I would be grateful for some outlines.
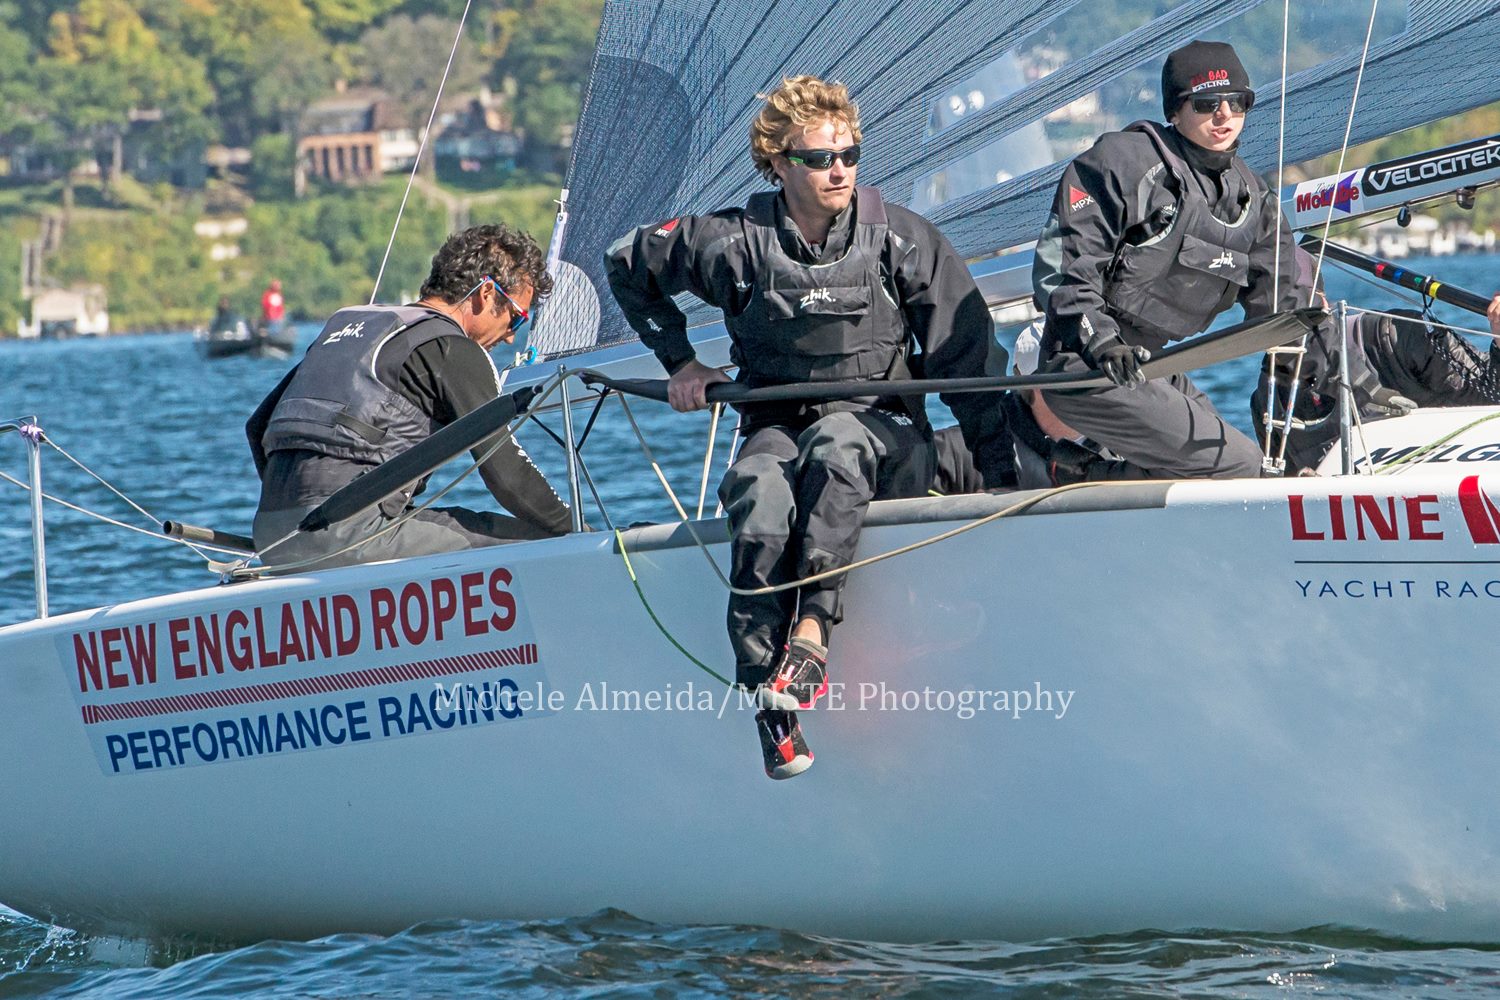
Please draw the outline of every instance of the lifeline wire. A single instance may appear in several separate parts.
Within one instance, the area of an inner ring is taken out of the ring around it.
[[[446,82],[462,37],[464,25],[473,0],[467,0],[460,18],[456,35],[443,73],[426,127],[422,135],[392,231],[379,268],[368,304],[375,304],[381,282],[416,174],[428,141]]]
[[[41,495],[45,499],[66,508],[108,524],[188,547],[203,558],[211,565],[215,565],[216,561],[209,558],[203,550],[208,550],[242,556],[241,550],[225,548],[205,543],[194,544],[185,539],[177,538],[126,523],[67,501],[44,491]],[[29,485],[1,471],[0,477],[29,493],[32,489]]]
[[[40,438],[80,469],[100,483],[152,523],[161,524],[161,519],[157,518],[61,447],[47,435],[43,433]],[[198,546],[185,539],[171,539],[180,542],[197,553],[207,561],[212,562]],[[143,532],[165,538],[171,537],[151,531]]]
[[[1159,486],[1165,480],[1074,483],[1045,490],[1008,507],[925,539],[839,567],[786,583],[758,588],[739,588],[734,586],[722,572],[671,488],[635,420],[622,392],[619,397],[630,424],[646,457],[664,488],[681,521],[717,576],[730,593],[741,596],[758,596],[778,593],[836,577],[879,562],[920,549],[1005,517],[1021,513],[1049,498],[1079,489],[1102,486]]]

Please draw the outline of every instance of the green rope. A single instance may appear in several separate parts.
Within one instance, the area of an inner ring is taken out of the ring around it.
[[[731,682],[690,653],[665,627],[655,612],[645,595],[634,570],[624,543],[620,529],[615,529],[614,534],[626,568],[638,597],[653,622],[674,647],[696,666],[726,686],[733,687]]]
[[[1500,413],[1491,413],[1475,420],[1434,441],[1398,458],[1383,464],[1376,474],[1390,474],[1403,464],[1414,462],[1469,430],[1486,422],[1500,417]]]

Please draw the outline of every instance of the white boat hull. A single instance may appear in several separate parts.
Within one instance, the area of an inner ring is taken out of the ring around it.
[[[585,535],[192,592],[0,630],[0,901],[43,918],[106,931],[302,937],[342,930],[392,931],[431,917],[526,918],[586,913],[609,905],[657,921],[763,924],[866,938],[1022,937],[1197,926],[1272,930],[1335,923],[1418,937],[1493,940],[1500,923],[1500,806],[1486,779],[1500,762],[1500,676],[1490,644],[1500,602],[1500,544],[1476,539],[1458,491],[1500,498],[1500,466],[1458,459],[1398,476],[1106,487],[1058,496],[1036,514],[1002,520],[854,574],[832,656],[839,708],[803,716],[816,766],[789,783],[764,779],[750,715],[675,650],[640,606],[610,534]],[[646,528],[625,535],[644,590],[673,637],[722,672],[729,672],[722,589],[682,529]],[[977,497],[885,504],[862,541],[862,556],[928,537],[1010,499]],[[441,727],[433,684],[499,682],[555,701]],[[343,595],[345,655],[335,614],[324,657],[307,619],[331,595]],[[209,633],[243,611],[215,672]],[[234,641],[257,633],[264,639],[241,671],[229,661]],[[297,711],[318,723],[321,747],[293,729]],[[722,527],[707,525],[714,555],[723,563]],[[429,710],[425,729],[410,713],[413,692]],[[452,607],[438,642],[432,610]],[[154,682],[144,664],[145,638],[156,653]],[[280,712],[293,739],[273,739]],[[284,604],[296,635],[280,634]]]

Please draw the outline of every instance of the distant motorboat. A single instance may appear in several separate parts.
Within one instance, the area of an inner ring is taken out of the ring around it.
[[[295,334],[286,324],[275,328],[258,325],[252,329],[244,320],[236,320],[231,324],[217,326],[198,336],[196,342],[203,356],[210,360],[234,356],[247,355],[251,357],[285,359],[291,356],[295,343]]]

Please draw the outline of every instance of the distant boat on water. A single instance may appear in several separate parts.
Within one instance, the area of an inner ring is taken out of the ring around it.
[[[251,357],[285,359],[291,356],[295,343],[295,333],[289,326],[283,325],[275,329],[258,325],[252,329],[243,319],[228,325],[218,325],[195,337],[198,348],[205,358],[210,360],[246,354]]]

